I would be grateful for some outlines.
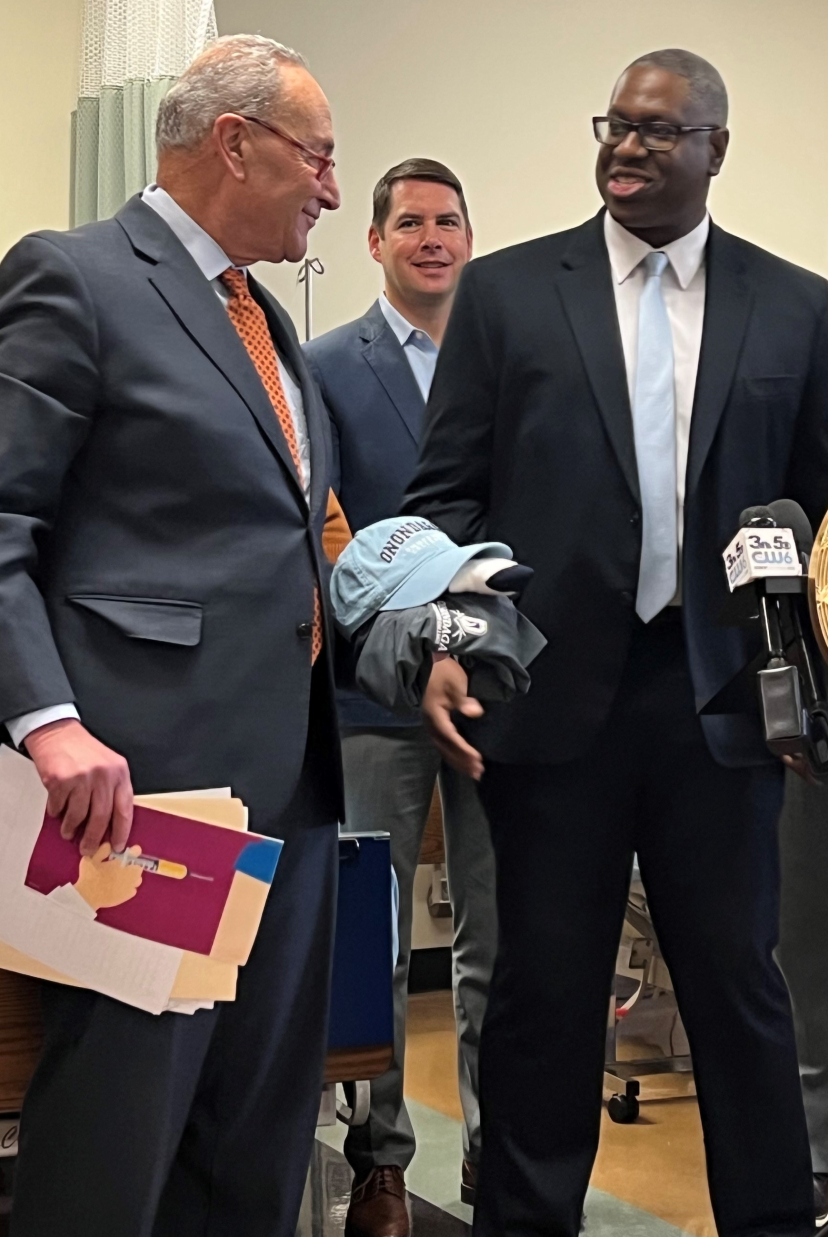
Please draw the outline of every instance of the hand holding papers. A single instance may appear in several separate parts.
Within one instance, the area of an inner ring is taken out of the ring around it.
[[[129,849],[119,856],[105,842],[91,858],[81,857],[77,842],[61,838],[60,821],[45,814],[47,797],[33,764],[7,748],[0,748],[0,966],[90,987],[157,1014],[184,1001],[200,1004],[234,997],[236,967],[247,962],[278,863],[282,842],[245,832],[246,812],[239,800],[179,795],[137,799]]]

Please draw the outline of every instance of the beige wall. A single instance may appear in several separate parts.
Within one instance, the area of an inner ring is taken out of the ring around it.
[[[714,215],[723,225],[804,265],[828,274],[828,4],[819,0],[635,0],[621,6],[614,0],[215,0],[220,31],[261,30],[303,50],[333,102],[344,207],[322,220],[311,243],[329,271],[316,285],[316,333],[362,313],[379,289],[378,271],[365,248],[371,187],[385,168],[411,154],[435,156],[454,167],[466,184],[479,252],[578,222],[598,207],[592,174],[595,152],[588,117],[604,109],[616,72],[635,55],[660,45],[686,45],[710,57],[722,70],[731,89],[733,142],[726,167],[711,196]],[[0,254],[22,233],[37,227],[66,227],[68,220],[70,114],[74,103],[81,0],[0,0],[0,98],[3,181],[0,193]],[[301,294],[295,285],[295,267],[260,271],[301,321]]]
[[[598,208],[592,173],[596,151],[589,124],[591,115],[604,111],[616,74],[635,56],[659,46],[686,46],[714,60],[728,81],[732,103],[732,146],[724,171],[710,198],[719,223],[797,262],[828,275],[828,5],[822,0],[547,0],[215,0],[220,32],[260,31],[303,50],[332,101],[344,203],[337,215],[324,217],[313,236],[311,252],[323,258],[328,273],[317,282],[315,325],[318,333],[362,313],[378,291],[378,272],[365,247],[371,189],[381,172],[406,156],[427,155],[448,162],[466,184],[479,253],[579,222]],[[269,268],[263,275],[299,320],[302,311],[293,269]]]
[[[69,188],[70,116],[77,96],[79,32],[82,0],[0,0],[0,114],[4,120],[0,132],[0,164],[3,170],[0,191],[0,255],[22,235],[38,227],[64,228],[68,226]]]

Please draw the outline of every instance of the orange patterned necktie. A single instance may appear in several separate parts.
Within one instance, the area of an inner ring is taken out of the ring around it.
[[[290,451],[300,482],[305,481],[295,428],[281,380],[276,352],[264,312],[250,293],[245,272],[231,266],[221,276],[221,280],[230,293],[227,308],[228,315],[248,353],[268,395]],[[312,664],[316,662],[323,645],[322,613],[318,587],[314,588],[314,612],[312,628],[311,655]]]

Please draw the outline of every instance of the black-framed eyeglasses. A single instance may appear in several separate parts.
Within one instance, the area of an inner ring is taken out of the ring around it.
[[[300,151],[311,166],[316,172],[318,180],[322,181],[328,176],[335,166],[335,160],[331,157],[319,153],[293,137],[279,127],[254,116],[239,114],[240,118],[248,122],[258,125],[279,137]]]
[[[592,119],[594,134],[599,143],[612,147],[620,145],[632,131],[636,133],[640,142],[647,150],[664,152],[674,149],[682,135],[692,132],[713,132],[721,127],[716,125],[679,126],[659,121],[649,121],[638,123],[629,122],[618,117],[597,116]]]

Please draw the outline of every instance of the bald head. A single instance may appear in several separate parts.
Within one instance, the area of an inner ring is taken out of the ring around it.
[[[661,69],[685,79],[689,84],[688,103],[694,121],[725,127],[728,119],[728,98],[726,86],[718,70],[709,62],[697,54],[681,49],[662,49],[641,56],[629,65],[622,78],[633,69],[648,66]]]

